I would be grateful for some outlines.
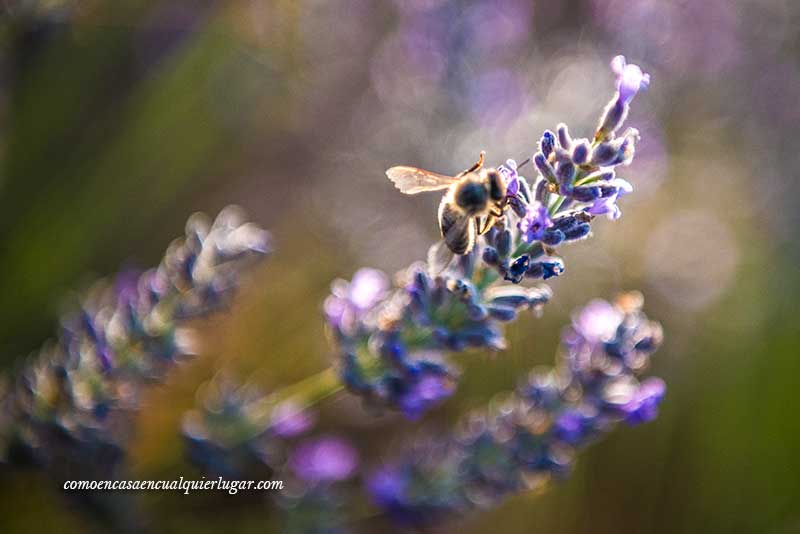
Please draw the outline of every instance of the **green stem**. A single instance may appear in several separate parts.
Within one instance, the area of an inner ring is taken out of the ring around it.
[[[280,402],[289,401],[296,402],[298,406],[312,406],[320,402],[344,389],[344,386],[333,367],[329,367],[292,385],[283,388],[275,393],[275,397]]]
[[[551,216],[555,215],[558,210],[561,206],[565,200],[566,197],[562,196],[559,195],[558,197],[549,208],[549,215]]]
[[[483,291],[495,281],[499,278],[499,274],[493,269],[482,267],[474,276],[474,285],[478,291]]]
[[[591,174],[575,182],[575,186],[581,186],[598,180],[599,179],[599,175],[591,175]]]

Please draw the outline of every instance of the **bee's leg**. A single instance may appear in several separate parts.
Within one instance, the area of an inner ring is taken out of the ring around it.
[[[459,174],[461,175],[465,175],[478,170],[482,167],[485,159],[485,151],[481,151],[479,156],[479,160],[472,166],[468,169]]]
[[[495,209],[491,210],[490,211],[490,215],[491,215],[496,218],[500,218],[503,214],[503,213],[502,209],[498,208]]]
[[[494,225],[497,220],[497,216],[493,213],[489,213],[491,214],[483,221],[483,225],[481,228],[479,222],[479,230],[478,235],[483,235],[491,229]]]

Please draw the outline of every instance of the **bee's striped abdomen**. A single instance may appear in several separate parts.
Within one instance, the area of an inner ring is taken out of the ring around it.
[[[461,255],[470,251],[474,245],[475,237],[475,226],[472,218],[457,208],[454,208],[448,200],[448,196],[445,196],[440,204],[439,211],[439,222],[441,234],[444,239],[447,246],[453,253]]]

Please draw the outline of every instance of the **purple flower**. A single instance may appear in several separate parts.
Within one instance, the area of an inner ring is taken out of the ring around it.
[[[613,338],[619,325],[622,320],[623,316],[619,309],[603,299],[595,299],[582,308],[579,313],[572,317],[572,327],[583,339],[592,344],[603,341],[607,341]]]
[[[586,210],[589,213],[593,215],[601,215],[605,214],[609,219],[616,220],[621,216],[621,210],[616,204],[617,195],[613,195],[613,196],[596,200],[591,207]]]
[[[399,405],[401,409],[406,417],[413,420],[417,419],[432,407],[453,394],[455,388],[452,379],[447,375],[442,373],[426,372],[416,381],[411,386],[399,399]]]
[[[505,164],[498,167],[498,171],[504,179],[506,185],[508,198],[516,196],[519,191],[519,178],[517,172],[517,165],[516,161],[512,159],[508,159]]]
[[[346,441],[340,438],[328,436],[301,443],[296,449],[289,460],[289,464],[293,472],[300,478],[307,482],[329,482],[347,479],[354,473],[358,464],[358,455],[354,448]]]
[[[656,377],[651,377],[642,382],[631,400],[626,404],[622,408],[626,415],[626,423],[635,424],[651,421],[658,415],[658,406],[666,393],[666,386],[664,381]]]
[[[589,421],[587,417],[579,411],[575,409],[566,409],[559,415],[554,424],[554,433],[557,438],[572,445],[577,445],[584,439],[589,430],[588,425]]]
[[[388,279],[384,273],[374,269],[364,268],[356,272],[348,288],[348,296],[349,300],[354,306],[360,310],[366,310],[370,308],[380,300],[385,293],[388,287]]]
[[[350,331],[354,326],[358,318],[380,301],[385,295],[389,287],[388,277],[382,272],[374,269],[362,268],[354,274],[352,281],[337,280],[332,286],[332,295],[327,298],[324,304],[324,313],[329,323],[335,328]]]
[[[274,433],[279,436],[285,438],[290,438],[302,434],[311,428],[314,423],[314,417],[312,412],[302,407],[291,401],[286,401],[276,406],[273,410],[271,420],[271,427]]]
[[[528,208],[526,216],[518,222],[518,228],[523,234],[524,240],[528,243],[542,239],[547,229],[554,225],[550,217],[546,206],[540,202],[534,200]]]
[[[374,502],[382,508],[389,510],[394,510],[403,506],[407,498],[407,479],[398,470],[388,467],[377,470],[367,481],[367,488]]]
[[[617,75],[616,85],[619,95],[620,101],[624,104],[629,104],[640,90],[644,90],[649,86],[650,80],[650,75],[643,72],[639,66],[634,64],[627,64],[624,56],[618,54],[611,62],[612,71]]]
[[[601,215],[605,214],[609,219],[616,220],[621,216],[622,212],[616,203],[618,198],[632,192],[633,186],[625,180],[620,178],[616,178],[607,182],[609,187],[613,188],[609,194],[605,194],[600,198],[596,199],[585,211],[590,214],[595,215]]]

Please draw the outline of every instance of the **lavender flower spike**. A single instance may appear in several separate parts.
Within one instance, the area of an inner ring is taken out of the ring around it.
[[[562,340],[563,358],[552,373],[534,372],[514,392],[492,409],[470,414],[447,437],[418,442],[395,460],[378,468],[367,480],[367,488],[375,504],[398,522],[424,525],[460,515],[465,511],[495,505],[512,493],[540,487],[550,479],[564,477],[569,471],[577,451],[609,432],[619,421],[634,424],[652,420],[665,393],[664,382],[654,377],[639,382],[637,377],[647,366],[651,355],[661,342],[661,326],[648,320],[640,310],[641,294],[624,294],[612,304],[601,300],[593,301],[575,315],[571,326],[565,329]]]
[[[374,406],[387,406],[401,411],[414,420],[453,393],[458,372],[450,360],[452,355],[470,348],[496,351],[504,348],[503,323],[515,320],[520,309],[537,308],[550,297],[546,288],[519,289],[499,300],[492,296],[507,282],[516,285],[527,279],[547,279],[564,273],[564,263],[556,254],[556,246],[588,238],[594,216],[605,214],[613,220],[622,214],[616,200],[633,189],[627,181],[617,178],[615,168],[631,162],[639,132],[631,127],[618,139],[614,134],[624,118],[633,95],[649,82],[649,76],[620,56],[612,62],[618,71],[617,90],[592,141],[586,138],[573,138],[565,124],[544,133],[532,158],[537,175],[530,186],[514,160],[508,159],[497,168],[507,188],[500,215],[486,220],[493,225],[477,238],[470,252],[449,263],[439,261],[441,245],[431,246],[428,265],[414,264],[400,276],[404,281],[396,291],[390,292],[386,275],[366,268],[357,272],[351,282],[336,281],[323,309],[338,353],[337,366],[344,385]]]
[[[218,311],[230,301],[246,268],[271,250],[269,234],[256,226],[245,222],[239,209],[227,208],[212,224],[200,215],[191,217],[186,227],[186,237],[171,244],[158,268],[133,276],[126,274],[116,286],[98,285],[82,303],[79,312],[63,320],[63,330],[57,342],[46,346],[10,385],[4,399],[5,424],[0,429],[0,459],[13,463],[30,462],[47,467],[56,473],[66,468],[81,468],[85,474],[106,478],[112,477],[124,454],[129,426],[123,423],[130,412],[136,410],[143,387],[161,378],[179,356],[191,353],[190,337],[183,324],[186,320]]]

